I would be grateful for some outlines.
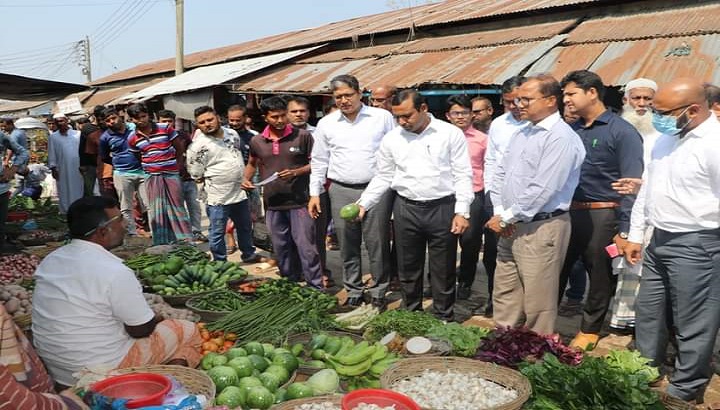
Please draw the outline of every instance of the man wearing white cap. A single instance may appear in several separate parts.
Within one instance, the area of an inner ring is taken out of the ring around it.
[[[625,87],[622,117],[637,129],[643,139],[643,157],[645,168],[650,161],[650,155],[655,142],[661,134],[654,127],[652,121],[652,108],[655,94],[658,87],[655,81],[644,78],[637,78],[627,83]],[[642,268],[642,264],[631,265],[621,262],[623,258],[617,258],[614,264],[614,271],[618,276],[618,281],[614,298],[611,306],[612,314],[610,325],[616,331],[632,333],[635,323],[635,302],[638,293]],[[624,178],[613,184],[614,189],[622,194],[637,194],[642,179]],[[652,235],[652,228],[648,228],[645,234],[645,246]]]
[[[80,173],[79,155],[78,153],[80,132],[69,127],[68,120],[64,114],[55,114],[52,118],[58,129],[48,137],[48,167],[51,169],[53,178],[57,181],[57,188],[60,213],[65,214],[72,203],[83,196],[83,179]]]

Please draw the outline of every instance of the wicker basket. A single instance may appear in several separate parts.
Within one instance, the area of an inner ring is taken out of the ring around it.
[[[198,296],[203,295],[212,291],[213,290],[201,292],[185,295],[160,295],[166,303],[173,307],[180,308],[185,308],[187,301],[194,297]]]
[[[24,314],[22,315],[14,316],[13,319],[16,324],[21,330],[25,330],[30,328],[32,322],[32,318],[31,314]]]
[[[313,334],[311,333],[299,333],[297,334],[289,335],[287,339],[287,345],[292,346],[299,343],[306,345],[311,341]],[[322,331],[321,333],[327,334],[328,336],[341,337],[349,337],[356,343],[360,342],[363,340],[361,336],[351,333],[339,331]],[[298,373],[306,375],[312,375],[323,369],[320,368],[312,367],[303,365],[300,365],[297,370]]]
[[[695,406],[692,405],[674,396],[668,394],[664,392],[658,392],[662,403],[667,410],[695,410]]]
[[[194,296],[185,303],[186,308],[200,316],[202,322],[213,322],[219,320],[223,318],[233,312],[229,311],[216,311],[206,310],[200,309],[193,307],[193,301],[199,296]]]
[[[423,357],[419,358],[402,359],[394,364],[381,376],[380,381],[382,388],[391,390],[391,386],[397,382],[408,378],[421,375],[425,370],[446,371],[452,371],[462,373],[477,373],[482,377],[487,380],[517,391],[518,395],[516,399],[508,403],[494,407],[493,410],[516,410],[521,409],[524,403],[529,399],[531,392],[531,386],[527,378],[517,371],[491,363],[471,359],[452,357]]]
[[[271,410],[295,410],[304,404],[317,404],[321,403],[330,402],[340,408],[342,399],[342,395],[331,395],[327,396],[320,396],[309,398],[291,400],[281,403],[275,405],[271,407]]]
[[[152,365],[146,366],[118,369],[112,372],[116,374],[143,373],[155,373],[174,377],[190,394],[197,395],[204,395],[210,404],[214,400],[216,387],[211,379],[203,371],[181,366],[167,365]]]

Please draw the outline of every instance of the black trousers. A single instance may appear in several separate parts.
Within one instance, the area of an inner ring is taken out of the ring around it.
[[[617,219],[615,209],[570,210],[570,214],[572,226],[569,246],[560,279],[559,305],[566,288],[569,276],[574,264],[579,258],[588,273],[589,281],[588,297],[585,302],[581,327],[581,332],[597,334],[601,329],[617,284],[617,276],[612,273],[611,259],[604,248],[612,243],[612,239],[617,233]]]
[[[329,195],[326,191],[319,195],[320,200],[321,212],[315,222],[316,232],[316,245],[320,258],[321,268],[324,276],[331,276],[331,272],[327,267],[327,258],[326,243],[327,231],[331,218],[331,205]]]
[[[0,246],[4,246],[6,242],[6,229],[5,227],[8,214],[9,202],[10,196],[10,192],[5,192],[7,193],[0,194]]]
[[[475,192],[475,196],[470,208],[470,225],[460,238],[460,244],[462,249],[460,259],[460,264],[458,272],[458,284],[461,286],[471,287],[473,283],[476,275],[477,265],[479,258],[479,253],[483,243],[484,226],[489,218],[485,208],[485,196],[484,191]]]
[[[430,280],[433,303],[433,314],[444,320],[452,320],[455,297],[457,247],[458,237],[450,232],[453,218],[455,201],[452,197],[426,204],[418,204],[397,195],[393,208],[398,258],[398,274],[401,284],[404,303],[407,310],[422,310],[423,288],[423,269],[425,261],[425,249],[428,248]]]
[[[487,288],[489,297],[488,304],[492,305],[492,297],[494,285],[494,276],[497,264],[497,256],[498,238],[496,233],[490,229],[484,228],[483,232],[485,241],[483,253],[483,262],[488,278],[488,286]],[[485,211],[489,219],[494,213],[493,206],[490,200],[490,195],[485,195]]]

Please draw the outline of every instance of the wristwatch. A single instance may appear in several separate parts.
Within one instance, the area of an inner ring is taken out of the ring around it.
[[[470,218],[470,214],[468,213],[456,213],[456,215],[463,217],[465,219],[469,220]]]
[[[618,236],[622,239],[627,240],[628,238],[628,233],[626,232],[622,232],[618,233]]]
[[[505,221],[500,220],[499,223],[500,228],[504,230],[505,229],[509,226],[508,225]]]

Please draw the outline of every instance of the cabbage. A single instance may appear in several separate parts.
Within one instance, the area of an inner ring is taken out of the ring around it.
[[[312,388],[315,395],[331,394],[337,391],[339,387],[339,377],[335,370],[331,369],[323,369],[316,373],[307,380],[306,384]]]

